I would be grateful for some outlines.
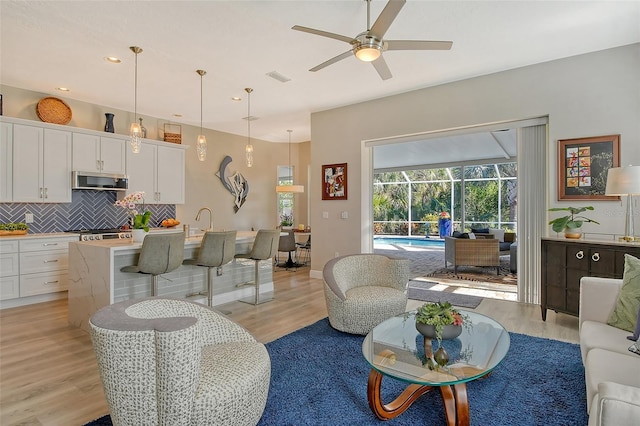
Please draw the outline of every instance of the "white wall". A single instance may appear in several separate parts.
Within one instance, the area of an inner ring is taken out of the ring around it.
[[[321,201],[320,184],[311,186],[311,216],[314,223],[312,267],[315,275],[337,251],[340,255],[360,252],[363,224],[361,206],[361,144],[365,140],[502,121],[549,116],[549,140],[547,164],[539,164],[540,173],[548,173],[549,186],[546,200],[540,200],[540,207],[593,205],[596,211],[589,215],[602,225],[585,224],[584,232],[624,233],[624,206],[621,202],[594,201],[589,203],[557,201],[556,181],[557,140],[582,137],[621,134],[621,164],[640,164],[640,44],[632,45],[516,69],[312,114],[311,120],[312,128],[311,160],[312,182],[321,182],[321,164],[348,163],[348,201]],[[340,211],[348,211],[349,219],[340,219]],[[322,219],[322,211],[329,212],[329,219]]]

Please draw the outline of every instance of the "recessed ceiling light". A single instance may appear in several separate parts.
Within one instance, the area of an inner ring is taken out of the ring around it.
[[[121,60],[119,58],[111,56],[108,56],[104,58],[108,62],[117,64],[121,63]]]
[[[181,114],[173,114],[173,116],[179,118],[183,117],[183,115]]]
[[[67,92],[71,91],[70,90],[69,88],[63,87],[56,87],[56,90]]]
[[[233,101],[241,101],[241,97],[240,97],[235,96],[230,99]]]

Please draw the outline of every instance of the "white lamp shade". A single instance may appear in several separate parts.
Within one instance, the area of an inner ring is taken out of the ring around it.
[[[615,196],[640,194],[640,166],[628,166],[622,167],[612,168],[608,170],[607,180],[605,192],[605,195],[610,196]]]

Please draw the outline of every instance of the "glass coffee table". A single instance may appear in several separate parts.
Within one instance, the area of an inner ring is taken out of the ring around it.
[[[441,341],[449,356],[449,362],[441,367],[431,361],[433,353],[439,348],[436,339],[425,338],[415,329],[415,311],[391,318],[378,325],[365,337],[362,347],[364,357],[372,367],[369,377],[367,394],[370,408],[379,419],[386,420],[397,417],[408,409],[410,405],[422,395],[436,388],[440,391],[443,401],[447,424],[451,426],[464,426],[470,423],[466,383],[487,376],[502,360],[510,347],[510,336],[501,324],[487,316],[474,312],[461,310],[471,321],[471,327],[464,327],[460,336],[455,339]],[[382,401],[381,392],[382,378],[386,376],[409,383],[406,389],[394,400],[386,404]]]

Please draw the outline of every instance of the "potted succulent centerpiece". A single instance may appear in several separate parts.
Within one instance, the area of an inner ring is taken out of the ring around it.
[[[461,334],[463,325],[470,325],[470,321],[468,317],[455,308],[448,302],[436,302],[434,303],[426,303],[417,309],[415,316],[416,328],[420,333],[426,337],[436,338],[439,343],[444,339],[453,339],[457,337]]]
[[[565,238],[579,239],[582,234],[581,228],[584,222],[589,222],[599,224],[598,222],[581,215],[579,214],[588,210],[592,211],[595,209],[591,206],[579,207],[581,208],[569,207],[548,208],[549,211],[569,211],[568,215],[557,218],[550,221],[548,225],[552,225],[552,230],[558,233],[564,232]]]
[[[419,333],[428,338],[435,338],[438,342],[438,348],[433,355],[433,360],[426,361],[432,370],[435,366],[434,362],[438,365],[443,366],[447,364],[449,360],[449,355],[442,345],[442,340],[454,339],[462,333],[462,327],[471,327],[471,319],[452,306],[450,302],[438,302],[434,303],[426,303],[417,309],[415,316],[415,326]]]

